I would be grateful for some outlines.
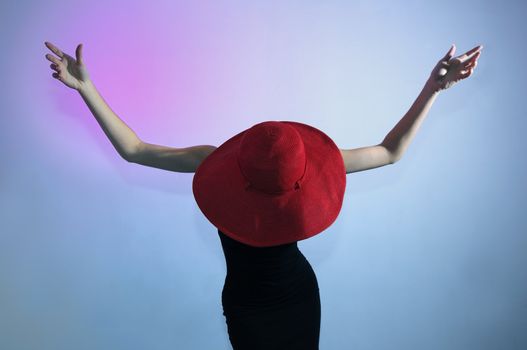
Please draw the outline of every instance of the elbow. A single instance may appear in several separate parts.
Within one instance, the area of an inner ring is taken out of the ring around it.
[[[123,159],[130,163],[135,163],[138,161],[139,153],[138,151],[133,151],[131,152],[125,152],[121,155]]]
[[[122,158],[126,161],[130,163],[135,163],[137,158],[137,152],[122,152],[121,155]]]
[[[402,156],[402,152],[400,152],[397,148],[387,144],[387,143],[382,142],[384,143],[379,144],[384,147],[386,151],[388,160],[388,164],[394,164],[398,161],[399,161]]]
[[[390,158],[390,162],[388,163],[393,164],[394,164],[399,161],[402,157],[402,154],[398,154],[394,153],[395,154],[392,154]]]
[[[129,163],[133,163],[135,158],[133,156],[131,153],[124,153],[120,155],[122,156],[121,157],[126,161]]]
[[[135,163],[139,154],[140,154],[142,144],[141,142],[137,142],[134,146],[127,150],[122,150],[124,151],[120,152],[123,159],[130,163]]]
[[[403,153],[400,151],[392,149],[387,148],[389,155],[389,164],[394,164],[399,161],[402,157]]]

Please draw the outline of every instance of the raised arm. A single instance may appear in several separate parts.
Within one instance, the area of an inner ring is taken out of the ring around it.
[[[49,42],[44,43],[58,58],[48,53],[45,57],[53,63],[49,66],[57,72],[52,74],[52,76],[63,83],[67,86],[78,91],[106,135],[122,158],[129,160],[130,155],[135,153],[140,144],[139,138],[112,110],[100,94],[91,80],[82,56],[82,44],[79,44],[76,49],[76,59],[65,53],[57,47]]]
[[[123,159],[129,162],[165,170],[177,172],[195,172],[202,160],[217,147],[208,145],[201,145],[182,148],[177,148],[154,144],[142,141],[110,108],[105,102],[90,80],[79,88],[79,92],[97,120],[107,136]]]
[[[122,120],[116,115],[105,101],[91,81],[88,81],[78,90],[81,96],[94,116],[106,135],[122,158],[130,162],[130,156],[136,153],[140,145],[141,141],[134,131]]]
[[[76,47],[76,59],[63,52],[58,47],[48,42],[44,43],[58,58],[48,53],[45,57],[52,62],[50,67],[56,71],[52,76],[71,88],[77,90],[120,156],[127,161],[147,166],[178,172],[194,172],[205,157],[217,147],[209,145],[202,145],[183,148],[177,148],[164,146],[143,142],[127,124],[116,115],[102,97],[89,77],[87,69],[83,61],[82,52],[82,43]]]
[[[381,144],[376,145],[350,149],[340,149],[343,158],[346,171],[346,173],[352,173],[375,168],[394,163],[393,156],[386,147]]]
[[[440,93],[432,90],[430,84],[425,85],[407,113],[403,117],[387,135],[381,143],[376,145],[345,150],[341,150],[346,170],[346,174],[376,168],[397,162],[401,158],[427,114],[438,93]]]
[[[208,155],[214,151],[217,147],[210,145],[201,145],[182,148],[176,148],[153,144],[144,142],[140,142],[135,153],[129,155],[129,161],[135,163],[146,166],[177,172],[183,172],[190,173],[195,172],[201,163]]]
[[[429,111],[439,92],[452,86],[457,82],[470,76],[477,64],[477,59],[481,52],[482,46],[477,46],[464,54],[452,59],[455,48],[453,44],[446,55],[437,63],[417,98],[403,117],[386,136],[381,143],[377,145],[346,150],[341,150],[347,173],[355,172],[379,167],[397,162],[403,155]]]

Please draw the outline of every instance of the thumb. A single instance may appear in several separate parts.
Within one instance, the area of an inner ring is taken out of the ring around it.
[[[446,54],[443,58],[442,60],[444,60],[448,61],[452,58],[455,51],[455,44],[452,44],[450,48]]]
[[[78,63],[79,64],[83,64],[82,51],[82,45],[83,45],[82,43],[78,45],[76,49],[76,59]]]

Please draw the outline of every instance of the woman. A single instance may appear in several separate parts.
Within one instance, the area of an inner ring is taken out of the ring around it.
[[[56,56],[46,53],[46,58],[52,62],[53,76],[67,86],[78,91],[118,152],[126,161],[176,172],[195,172],[192,191],[203,214],[217,227],[227,264],[227,274],[222,294],[222,303],[231,343],[235,349],[318,349],[320,325],[320,301],[317,279],[309,263],[298,249],[297,242],[322,232],[336,219],[341,207],[345,185],[345,174],[379,167],[397,162],[403,155],[428,112],[439,92],[470,76],[476,66],[483,46],[477,46],[454,59],[455,45],[436,64],[418,97],[404,116],[378,145],[345,150],[337,148],[331,139],[321,131],[308,125],[290,121],[268,121],[257,124],[235,135],[218,147],[210,145],[175,148],[143,142],[107,105],[90,79],[82,57],[82,43],[76,47],[76,58],[71,57],[49,42],[44,43]]]

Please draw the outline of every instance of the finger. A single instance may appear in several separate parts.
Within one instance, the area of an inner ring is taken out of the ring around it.
[[[480,45],[468,51],[464,54],[458,57],[461,61],[461,62],[465,62],[466,60],[470,59],[475,55],[481,51],[482,45]]]
[[[57,64],[60,64],[61,61],[60,61],[54,56],[50,54],[46,54],[45,57],[50,61]]]
[[[447,62],[452,58],[456,48],[454,44],[452,44],[452,45],[446,54],[442,59],[442,61],[447,61]]]
[[[464,62],[464,66],[465,68],[472,65],[476,62],[479,57],[481,53],[481,51],[479,51],[473,56],[469,59]]]
[[[50,67],[58,72],[60,72],[60,67],[56,64],[52,63],[51,65],[50,63]]]
[[[459,75],[461,79],[464,79],[471,75],[473,71],[473,68],[469,69],[468,70],[463,72]]]
[[[59,48],[52,44],[48,42],[45,42],[45,45],[53,52],[58,56],[61,58],[62,58],[64,54],[63,53]]]
[[[83,44],[79,44],[76,49],[76,57],[77,61],[79,64],[83,64],[82,53],[82,48]]]
[[[61,74],[56,73],[53,73],[52,76],[57,79],[60,80],[62,79],[60,75]]]
[[[477,61],[470,61],[470,62],[466,64],[466,65],[462,68],[466,70],[467,69],[471,67],[475,67],[477,63]]]

